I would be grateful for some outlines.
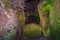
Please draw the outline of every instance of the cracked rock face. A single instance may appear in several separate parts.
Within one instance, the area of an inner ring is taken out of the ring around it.
[[[15,7],[17,7],[24,10],[25,8],[24,9],[25,5],[25,0],[9,0],[10,4],[14,6]]]
[[[1,9],[0,12],[0,36],[2,36],[7,32],[5,31],[10,30],[14,28],[17,28],[17,24],[18,20],[17,21],[17,16],[13,9],[10,8],[6,11]],[[0,39],[1,39],[1,38],[0,37]]]

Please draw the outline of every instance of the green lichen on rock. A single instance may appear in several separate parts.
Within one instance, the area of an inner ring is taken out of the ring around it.
[[[5,8],[7,8],[11,5],[10,4],[9,0],[4,0]]]
[[[27,24],[25,28],[24,29],[24,35],[29,38],[39,38],[42,34],[42,28],[40,27],[41,26],[33,23],[31,24]]]
[[[19,25],[21,26],[24,22],[25,20],[25,15],[23,10],[19,9],[14,9],[18,12],[16,12],[18,16]]]
[[[11,30],[7,30],[6,34],[4,36],[4,40],[14,40],[16,33],[16,29],[9,29]]]
[[[41,23],[43,28],[43,34],[45,37],[49,37],[51,35],[51,30],[50,29],[51,28],[51,25],[50,25],[52,21],[53,16],[52,15],[53,15],[53,6],[52,6],[53,4],[52,3],[54,3],[54,0],[46,0],[46,1],[44,1],[44,2],[38,5],[38,12],[39,12],[39,16],[40,16],[41,22],[43,22]],[[43,15],[45,15],[44,17]],[[46,24],[46,23],[48,23]],[[46,29],[44,30],[44,29]],[[43,20],[44,19],[44,20]],[[48,19],[48,20],[47,19]],[[43,23],[43,24],[42,23]],[[54,24],[54,23],[53,24]],[[44,25],[45,25],[45,26]],[[46,31],[45,30],[46,30]]]

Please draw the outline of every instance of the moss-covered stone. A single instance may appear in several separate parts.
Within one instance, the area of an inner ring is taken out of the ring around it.
[[[25,15],[23,10],[17,10],[18,18],[19,23],[20,25],[24,23],[25,21]]]
[[[33,38],[39,38],[42,34],[42,28],[40,27],[41,26],[33,23],[31,24],[26,25],[26,27],[24,29],[24,34],[26,37]]]

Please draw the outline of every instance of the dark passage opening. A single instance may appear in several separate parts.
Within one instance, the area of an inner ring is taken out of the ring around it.
[[[38,12],[37,6],[40,1],[41,0],[26,0],[25,3],[25,15],[26,17],[25,24],[35,23],[40,24],[40,20]]]

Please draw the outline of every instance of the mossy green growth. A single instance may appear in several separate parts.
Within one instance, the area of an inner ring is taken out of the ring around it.
[[[19,21],[23,21],[24,19],[24,17],[21,13],[19,16]]]
[[[10,6],[10,4],[9,0],[4,0],[6,10],[9,6]]]
[[[42,34],[42,28],[40,27],[41,26],[33,23],[31,24],[27,24],[25,28],[24,29],[24,36],[25,36],[29,38],[39,38]]]
[[[20,24],[24,23],[25,18],[24,11],[20,10],[17,10],[18,15],[18,19],[19,23]]]
[[[45,37],[49,37],[51,34],[50,28],[49,28],[44,32],[43,33]]]

